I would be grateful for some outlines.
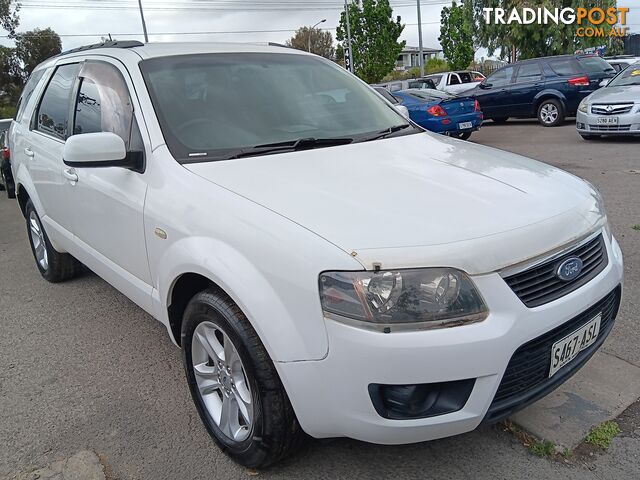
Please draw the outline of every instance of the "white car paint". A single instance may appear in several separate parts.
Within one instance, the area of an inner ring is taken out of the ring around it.
[[[482,82],[480,81],[464,82],[464,79],[459,75],[463,72],[475,76],[477,76],[483,79],[484,75],[479,72],[464,70],[466,71],[444,72],[426,76],[426,78],[432,79],[436,85],[437,89],[455,95],[471,90]]]
[[[426,133],[364,143],[260,157],[206,163],[178,164],[168,149],[137,63],[143,58],[192,53],[227,52],[270,52],[284,55],[304,53],[273,47],[225,44],[149,44],[142,47],[73,53],[47,61],[45,75],[13,132],[13,170],[18,190],[31,198],[56,249],[69,252],[163,323],[173,339],[168,313],[172,289],[180,275],[197,272],[215,282],[237,303],[258,333],[276,367],[303,429],[314,437],[344,436],[386,444],[414,442],[472,431],[484,417],[512,353],[520,345],[567,321],[603,297],[622,281],[622,256],[616,240],[608,234],[607,220],[594,189],[580,179],[548,165],[505,152]],[[106,59],[120,70],[129,89],[147,157],[146,170],[141,174],[127,169],[76,169],[77,183],[64,179],[62,157],[64,143],[30,130],[30,118],[55,65],[89,58]],[[362,330],[323,317],[318,288],[320,272],[372,269],[377,265],[387,268],[443,266],[459,268],[469,274],[490,310],[486,321],[460,327],[389,334]],[[501,272],[541,258],[584,237],[602,231],[609,259],[607,268],[587,284],[557,300],[537,308],[526,308],[504,281]],[[366,388],[372,382],[399,384],[435,382],[474,377],[478,381],[467,403],[458,412],[415,420],[387,420],[376,414]]]

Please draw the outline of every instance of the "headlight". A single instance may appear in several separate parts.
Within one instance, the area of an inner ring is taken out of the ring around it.
[[[458,270],[446,268],[427,268],[390,271],[364,272],[326,272],[320,275],[320,293],[323,312],[326,317],[352,325],[388,333],[392,331],[440,328],[460,325],[481,321],[487,317],[488,311],[484,301],[471,280],[466,274]]]
[[[586,101],[585,103],[584,99],[579,105],[578,110],[579,111],[583,113],[588,113],[588,106]]]

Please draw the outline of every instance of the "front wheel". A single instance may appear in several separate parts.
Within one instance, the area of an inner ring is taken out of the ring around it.
[[[82,265],[71,254],[57,252],[52,246],[31,200],[28,200],[25,210],[28,235],[31,247],[36,263],[37,267],[43,278],[50,282],[55,283],[64,281],[73,278],[80,272]]]
[[[305,436],[298,423],[289,400],[272,361],[256,333],[242,312],[232,300],[222,293],[215,290],[207,290],[196,295],[187,306],[183,319],[181,338],[184,367],[189,387],[198,412],[209,433],[222,451],[241,465],[252,468],[263,468],[287,456],[300,446]]]
[[[564,121],[564,112],[562,104],[559,100],[553,99],[544,99],[538,107],[538,120],[543,126],[552,127],[559,125]]]

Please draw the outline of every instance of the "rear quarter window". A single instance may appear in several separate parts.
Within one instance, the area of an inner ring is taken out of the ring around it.
[[[560,76],[567,76],[576,75],[584,72],[582,72],[578,63],[575,59],[571,58],[566,58],[562,59],[553,60],[549,61],[549,66],[553,72]]]

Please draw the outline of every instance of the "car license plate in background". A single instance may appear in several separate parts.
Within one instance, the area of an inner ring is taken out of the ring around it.
[[[598,117],[597,120],[597,124],[604,125],[617,125],[619,120],[618,117]]]
[[[459,123],[458,127],[460,128],[458,129],[468,129],[472,128],[472,122],[461,122],[463,123]]]
[[[599,314],[582,327],[553,344],[551,351],[551,365],[549,373],[549,377],[551,377],[564,366],[573,360],[578,354],[581,351],[594,343],[599,333],[602,315]]]

